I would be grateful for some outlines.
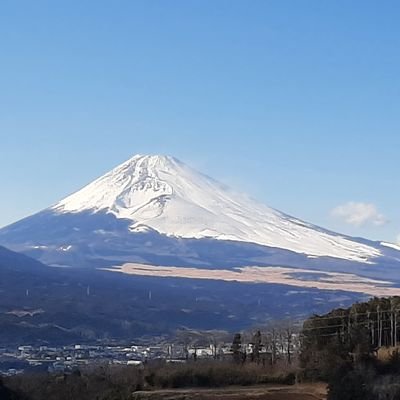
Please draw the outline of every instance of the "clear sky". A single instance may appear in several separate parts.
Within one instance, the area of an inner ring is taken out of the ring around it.
[[[357,0],[314,1],[154,0],[79,1],[3,0],[0,4],[0,167],[1,174],[0,227],[49,206],[136,153],[170,154],[200,170],[278,209],[317,224],[348,234],[394,241],[400,233],[399,199],[400,141],[400,2]]]

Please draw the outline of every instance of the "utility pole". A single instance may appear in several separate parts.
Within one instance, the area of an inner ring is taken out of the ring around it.
[[[394,325],[394,314],[393,299],[391,299],[390,304],[391,308],[390,312],[390,316],[391,332],[391,346],[394,347],[395,345],[394,330],[395,332]]]

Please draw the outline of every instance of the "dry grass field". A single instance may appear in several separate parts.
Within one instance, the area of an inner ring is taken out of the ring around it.
[[[136,392],[133,396],[133,400],[326,400],[326,386],[322,384],[303,384],[305,385],[283,386],[277,386],[273,385],[263,386],[241,387],[236,387],[212,389],[198,389],[176,390],[164,390],[148,392]]]

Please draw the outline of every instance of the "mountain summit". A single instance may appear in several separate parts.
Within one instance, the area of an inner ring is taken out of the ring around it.
[[[291,217],[257,202],[242,194],[236,192],[191,168],[173,157],[154,155],[135,155],[135,156],[94,181],[79,191],[61,201],[51,208],[55,212],[60,213],[101,212],[110,213],[119,218],[131,220],[130,228],[131,232],[139,232],[151,228],[164,235],[182,238],[207,238],[254,243],[265,246],[284,249],[313,256],[325,256],[360,261],[365,261],[380,255],[380,251],[367,245],[359,243]]]
[[[76,332],[97,332],[101,337],[118,334],[129,335],[140,332],[154,333],[169,327],[173,330],[183,326],[199,329],[232,329],[236,331],[284,315],[299,316],[326,311],[335,304],[339,307],[372,296],[399,294],[400,280],[400,251],[390,245],[337,234],[294,218],[260,203],[213,180],[172,157],[136,155],[75,193],[46,209],[0,230],[0,244],[21,252],[55,268],[29,272],[35,265],[28,264],[23,274],[12,264],[0,265],[4,280],[2,295],[5,305],[31,288],[38,301],[36,308],[44,310],[39,326],[28,324],[42,340],[50,335],[37,329],[43,326],[56,327],[77,320]],[[13,301],[24,306],[33,302],[31,298]],[[88,296],[89,281],[95,295]]]
[[[264,205],[200,173],[173,157],[151,155],[136,155],[75,193],[46,209],[0,230],[0,243],[13,250],[22,252],[49,265],[76,267],[107,268],[133,263],[150,266],[184,267],[179,273],[172,269],[146,271],[141,267],[139,273],[170,274],[185,275],[190,273],[203,277],[216,276],[209,270],[229,270],[230,279],[245,279],[245,270],[256,281],[272,281],[270,267],[279,268],[274,272],[289,273],[294,278],[323,280],[323,285],[332,285],[330,273],[353,274],[363,278],[400,282],[400,251],[385,244],[338,234],[305,222]],[[351,287],[354,277],[348,276],[346,281]],[[253,269],[247,271],[247,267],[265,268],[261,272]],[[199,272],[189,268],[202,268]]]

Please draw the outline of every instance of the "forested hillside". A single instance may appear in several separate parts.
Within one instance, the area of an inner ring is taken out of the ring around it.
[[[321,379],[329,382],[329,400],[355,400],[359,399],[368,400],[384,399],[391,400],[400,399],[400,362],[399,349],[400,335],[399,331],[400,303],[400,297],[379,299],[375,298],[366,303],[358,303],[347,309],[336,309],[327,314],[310,318],[304,323],[302,335],[301,365],[305,379]]]

